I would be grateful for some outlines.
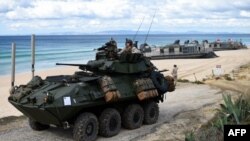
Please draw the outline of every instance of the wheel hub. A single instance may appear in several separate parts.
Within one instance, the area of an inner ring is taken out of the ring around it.
[[[149,114],[151,118],[154,118],[155,116],[155,111],[153,107],[152,109],[151,107],[150,112]]]
[[[86,131],[85,132],[88,136],[92,134],[94,129],[94,126],[92,122],[88,123],[88,125],[86,127]]]
[[[116,130],[118,122],[117,121],[115,118],[116,117],[112,117],[110,120],[109,126],[111,131],[112,131]]]
[[[134,123],[137,123],[138,122],[140,118],[140,115],[137,111],[134,115],[133,119]]]

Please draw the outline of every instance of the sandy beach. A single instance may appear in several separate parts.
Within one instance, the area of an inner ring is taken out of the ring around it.
[[[167,69],[171,70],[173,66],[175,63],[179,69],[179,78],[184,79],[188,79],[194,81],[195,79],[194,74],[199,81],[206,77],[211,76],[213,67],[214,69],[216,65],[221,65],[223,70],[228,73],[242,65],[246,64],[250,62],[250,49],[245,50],[241,50],[223,51],[215,52],[220,57],[208,59],[184,59],[162,60],[157,60],[152,62],[160,69]],[[9,74],[4,76],[0,76],[0,107],[1,105],[0,112],[0,118],[10,116],[18,116],[23,115],[18,111],[11,105],[9,103],[7,99],[9,95],[10,82],[10,78]],[[53,75],[68,74],[72,74],[78,69],[75,67],[60,67],[41,71],[36,71],[35,74],[41,76],[44,78],[47,76]],[[23,84],[27,83],[31,78],[31,72],[22,73],[16,74],[16,85]],[[170,75],[170,71],[163,73],[166,75]],[[175,90],[178,91],[178,88]]]
[[[173,67],[173,63],[177,65],[179,69],[178,74],[180,79],[187,79],[193,81],[195,80],[194,74],[194,72],[197,79],[197,80],[201,80],[212,74],[212,69],[216,67],[216,65],[221,65],[222,69],[227,73],[228,73],[242,65],[250,62],[250,51],[249,49],[243,50],[237,50],[223,51],[219,51],[215,52],[219,57],[215,58],[205,59],[179,59],[165,60],[161,60],[153,61],[154,64],[160,69],[168,69],[171,71],[169,72],[165,72],[165,75],[170,74]]]

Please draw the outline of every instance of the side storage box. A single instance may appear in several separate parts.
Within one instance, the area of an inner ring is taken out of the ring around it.
[[[149,78],[144,78],[140,79],[137,79],[134,84],[137,96],[139,100],[143,100],[158,96],[158,93],[151,79]]]
[[[100,86],[102,90],[105,94],[105,101],[108,102],[112,102],[116,101],[121,97],[120,93],[117,89],[111,77],[107,76],[103,76],[99,81]]]

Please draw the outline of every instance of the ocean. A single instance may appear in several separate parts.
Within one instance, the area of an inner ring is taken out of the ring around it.
[[[78,63],[82,64],[87,63],[88,60],[95,58],[95,53],[94,49],[100,47],[112,38],[117,41],[119,49],[124,47],[125,39],[128,38],[133,39],[134,35],[51,35],[47,36],[43,35],[36,35],[36,61],[35,66],[36,70],[42,70],[55,67],[55,63]],[[14,42],[16,43],[16,73],[26,72],[31,70],[31,36],[0,36],[0,75],[9,75],[11,72],[11,43]],[[197,40],[200,42],[205,39],[211,42],[218,39],[222,40],[226,40],[230,39],[239,41],[241,40],[245,45],[250,45],[250,34],[185,34],[169,34],[167,35],[149,35],[147,41],[148,44],[153,45],[164,45],[172,43],[176,40],[180,39],[182,44],[185,40]],[[146,35],[137,35],[136,40],[139,41],[139,44],[144,43]]]

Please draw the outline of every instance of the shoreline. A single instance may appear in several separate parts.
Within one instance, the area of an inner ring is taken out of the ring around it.
[[[174,64],[177,64],[179,71],[178,71],[180,79],[187,79],[191,81],[195,81],[195,78],[200,81],[211,76],[212,74],[212,69],[217,65],[221,65],[223,70],[227,73],[231,73],[233,69],[236,70],[242,65],[250,63],[250,59],[249,55],[250,53],[250,49],[246,50],[242,50],[222,51],[215,53],[220,57],[208,59],[186,59],[164,60],[158,60],[152,61],[156,67],[160,70],[169,69],[170,71],[164,72],[164,75],[171,75],[171,69],[172,69]],[[10,75],[4,75],[0,77],[0,101],[1,107],[5,107],[0,109],[0,118],[11,116],[18,116],[23,115],[18,111],[9,103],[7,99],[9,95],[10,84],[11,84]],[[64,67],[56,68],[52,68],[44,70],[35,71],[35,75],[40,75],[43,79],[47,76],[54,75],[69,75],[74,74],[74,72],[80,70],[76,67],[66,66]],[[20,73],[16,74],[16,78],[15,85],[25,84],[31,80],[31,72]],[[175,90],[178,91],[178,88]]]
[[[42,74],[49,72],[58,70],[60,72],[59,70],[64,69],[66,69],[65,74],[66,73],[68,73],[64,75],[70,74],[69,73],[68,71],[71,70],[73,75],[74,71],[81,71],[77,68],[79,67],[71,66],[58,66],[54,65],[56,66],[52,67],[40,69],[39,70],[35,68],[35,76],[37,72],[37,75]],[[193,60],[195,61],[196,60],[206,60],[217,59],[215,58],[197,58],[199,59],[195,58],[196,59],[191,58],[189,59],[167,59],[151,60],[151,61],[155,63],[160,62],[166,61],[173,62],[173,60],[177,62],[180,62],[177,60],[183,60],[181,61],[190,60],[189,62]],[[220,54],[220,52],[224,52],[227,53],[225,52],[242,51],[246,51],[242,49],[243,50],[228,50],[216,51],[215,54]],[[15,74],[18,75],[28,75],[30,73],[31,76],[31,71],[22,71]],[[0,78],[12,77],[11,76],[11,74],[0,74]],[[247,52],[249,52],[250,54],[250,45],[246,46],[248,47]],[[162,68],[162,66],[160,65],[156,67]],[[186,77],[181,75],[181,79],[183,77]],[[65,73],[63,73],[59,73],[61,75]],[[219,55],[217,58],[220,57]],[[172,67],[173,66],[169,67],[172,68]],[[250,63],[250,60],[249,61]]]

